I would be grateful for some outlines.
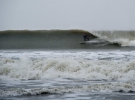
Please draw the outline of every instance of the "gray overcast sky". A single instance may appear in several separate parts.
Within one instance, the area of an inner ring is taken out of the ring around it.
[[[135,30],[135,0],[0,0],[0,30],[18,30],[27,29],[31,30],[48,29],[74,29],[97,30]]]

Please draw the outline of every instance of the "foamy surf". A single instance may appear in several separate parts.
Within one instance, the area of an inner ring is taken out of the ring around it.
[[[99,38],[104,40],[112,44],[116,43],[122,46],[135,46],[135,32],[133,31],[94,31],[91,33]]]
[[[70,58],[71,59],[65,58],[52,58],[48,59],[40,58],[33,60],[34,59],[21,60],[23,59],[17,60],[12,59],[8,58],[10,59],[1,59],[1,64],[2,62],[0,69],[1,76],[0,77],[1,81],[3,79],[9,79],[13,78],[18,79],[36,79],[55,78],[77,78],[96,79],[113,79],[117,80],[124,79],[130,80],[134,79],[135,75],[135,64],[134,60],[126,61],[125,62],[121,61],[105,61],[107,60],[98,61],[86,60],[80,59],[74,58],[76,59]]]
[[[0,81],[1,79],[0,86],[1,86],[0,93],[0,98],[20,97],[23,96],[35,96],[40,95],[45,96],[65,94],[71,94],[69,93],[76,94],[83,93],[108,94],[133,95],[135,92],[135,55],[135,51],[82,51],[84,50],[78,51],[74,50],[68,51],[34,51],[30,50],[26,51],[21,50],[16,51],[12,50],[8,51],[4,50],[0,52]]]
[[[3,57],[0,58],[0,66],[1,64],[0,70],[0,74],[1,74],[0,78],[1,80],[6,79],[37,79],[56,78],[76,78],[93,79],[97,80],[98,79],[103,79],[128,80],[134,80],[135,74],[135,56],[133,51],[129,52],[121,52],[117,51],[113,52],[62,52],[64,53],[59,52],[55,52],[51,51],[53,52],[45,52],[23,53],[10,53],[10,55],[6,55],[6,53],[2,53]]]
[[[107,98],[125,98],[129,99],[134,100],[135,86],[135,65],[134,36],[134,31],[109,31],[105,31],[92,32],[73,30],[53,30],[47,31],[8,31],[0,32],[0,80],[0,98],[5,100],[9,99],[13,100],[16,99],[20,100],[20,98],[25,99],[33,99],[35,100],[48,99],[46,100],[59,98],[59,100],[75,98],[77,100],[81,98],[88,100],[90,99],[95,100],[99,100]],[[91,36],[90,43],[85,44],[81,45],[82,44],[78,44],[83,41],[83,37],[84,33]]]
[[[78,86],[74,86],[70,85],[72,86],[63,87],[63,85],[54,87],[46,88],[40,87],[42,88],[15,88],[1,89],[0,92],[0,97],[17,96],[24,96],[41,95],[51,95],[56,94],[71,93],[88,92],[95,93],[99,92],[97,93],[110,93],[114,92],[118,93],[122,92],[120,93],[134,93],[135,91],[135,90],[133,90],[135,83],[129,82],[122,83],[120,82],[110,83],[112,82],[108,83],[104,83],[100,82],[102,83],[94,83],[96,84],[91,83],[82,85],[78,84],[75,84]],[[132,95],[134,94],[129,94]]]

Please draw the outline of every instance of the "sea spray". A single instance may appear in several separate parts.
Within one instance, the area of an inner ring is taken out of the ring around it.
[[[122,46],[135,46],[135,32],[133,31],[93,31],[93,33],[91,33],[101,39],[108,41],[108,42],[113,44],[116,43]]]
[[[60,78],[58,77],[65,78],[78,78],[95,79],[113,79],[117,80],[124,79],[130,79],[130,80],[134,79],[135,75],[135,64],[134,60],[130,60],[125,62],[121,61],[111,60],[113,61],[103,60],[99,60],[97,61],[93,60],[89,60],[74,58],[40,58],[34,59],[28,58],[24,60],[25,59],[14,60],[10,58],[1,58],[1,62],[0,73],[1,74],[0,78],[3,79],[10,78],[10,79],[14,78],[19,79],[34,79],[53,78]]]

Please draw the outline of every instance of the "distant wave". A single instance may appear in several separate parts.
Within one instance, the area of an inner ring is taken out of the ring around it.
[[[94,31],[90,32],[82,30],[37,30],[33,31],[27,30],[9,30],[7,31],[0,31],[0,49],[36,49],[40,48],[51,49],[79,49],[92,48],[96,48],[95,45],[96,43],[96,46],[106,46],[111,45],[116,46],[114,45],[127,46],[135,46],[135,31]],[[83,35],[86,34],[90,36],[91,37],[91,41],[88,43],[92,45],[81,45],[78,43],[83,42]]]

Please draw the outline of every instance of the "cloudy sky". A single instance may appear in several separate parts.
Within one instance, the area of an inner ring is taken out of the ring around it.
[[[26,29],[30,30],[51,29],[75,29],[96,30],[135,30],[135,0],[0,0],[0,30],[19,30]]]

